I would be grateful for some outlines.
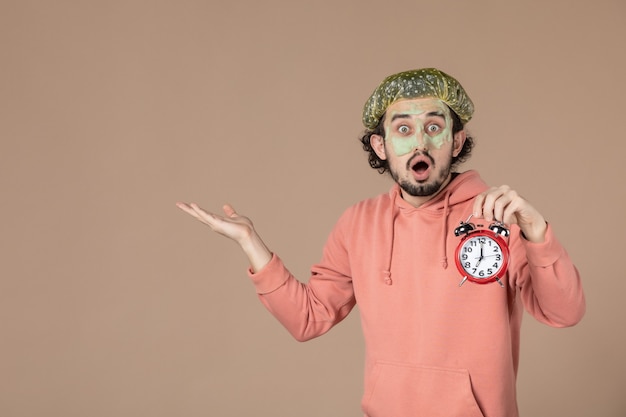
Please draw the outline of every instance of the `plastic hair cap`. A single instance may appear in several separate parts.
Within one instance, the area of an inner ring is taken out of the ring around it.
[[[401,99],[430,98],[438,98],[448,105],[460,118],[464,125],[472,118],[474,110],[473,103],[459,82],[447,74],[435,68],[426,68],[424,69],[412,70],[399,73],[389,76],[376,88],[366,103],[363,110],[363,123],[367,129],[374,129],[385,112],[388,106]]]

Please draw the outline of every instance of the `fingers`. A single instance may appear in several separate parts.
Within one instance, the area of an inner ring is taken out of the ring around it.
[[[540,212],[516,192],[507,186],[501,186],[499,187],[494,187],[482,193],[475,198],[473,210],[473,216],[479,218],[483,218],[488,221],[499,221],[508,225],[517,224],[520,228],[527,240],[535,242],[544,242],[547,225],[545,219]]]
[[[207,212],[201,208],[195,203],[191,203],[190,206],[191,208],[194,212],[196,217],[201,220],[207,220],[212,217],[212,214]]]
[[[175,205],[185,212],[203,223],[208,225],[212,227],[216,219],[216,216],[204,210],[194,203],[185,203],[179,202]]]
[[[500,221],[507,224],[511,224],[516,222],[516,213],[522,198],[514,191],[505,185],[498,187],[493,187],[487,191],[477,196],[474,203],[473,212],[473,217],[483,218],[488,221]]]
[[[191,215],[194,217],[197,217],[197,214],[193,208],[188,204],[181,202],[177,202],[176,205],[178,208]]]

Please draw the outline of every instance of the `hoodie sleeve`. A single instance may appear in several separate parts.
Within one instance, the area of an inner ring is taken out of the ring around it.
[[[521,294],[521,299],[527,311],[540,322],[555,327],[564,327],[573,326],[581,320],[585,312],[586,304],[579,273],[566,252],[553,233],[552,228],[548,225],[545,241],[541,243],[533,243],[520,237],[512,249],[512,262],[517,266],[513,268],[514,280]],[[515,262],[518,253],[526,253],[521,262]]]
[[[274,253],[270,263],[255,274],[249,269],[248,274],[254,284],[260,300],[265,306],[293,336],[297,341],[305,341],[324,334],[347,316],[356,303],[350,274],[349,261],[342,226],[346,221],[345,214],[331,233],[324,248],[322,259],[320,263],[312,267],[310,280],[306,283],[300,282],[292,275],[278,256]]]

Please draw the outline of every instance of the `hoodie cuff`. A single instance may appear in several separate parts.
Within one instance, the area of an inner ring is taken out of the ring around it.
[[[538,267],[547,267],[554,264],[562,254],[563,248],[553,232],[552,228],[548,222],[544,242],[538,243],[531,242],[522,237],[522,241],[526,249],[527,257],[529,264]]]
[[[252,282],[255,287],[258,294],[266,294],[274,291],[284,285],[290,275],[286,269],[281,259],[276,254],[272,253],[272,257],[268,263],[260,270],[255,273],[252,271],[251,267],[248,268],[247,273]]]

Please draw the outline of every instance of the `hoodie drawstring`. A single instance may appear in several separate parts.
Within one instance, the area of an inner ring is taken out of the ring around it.
[[[394,244],[395,232],[395,222],[398,211],[394,203],[391,209],[390,222],[390,226],[391,234],[390,232],[389,253],[387,259],[386,269],[382,271],[384,281],[386,285],[392,285],[393,282],[391,276],[391,265],[392,261]]]
[[[444,201],[444,211],[442,219],[443,225],[442,230],[443,228],[442,241],[442,256],[441,263],[443,268],[447,269],[448,265],[447,258],[447,245],[448,223],[448,218],[450,213],[449,206],[451,192],[449,190],[445,192]]]

